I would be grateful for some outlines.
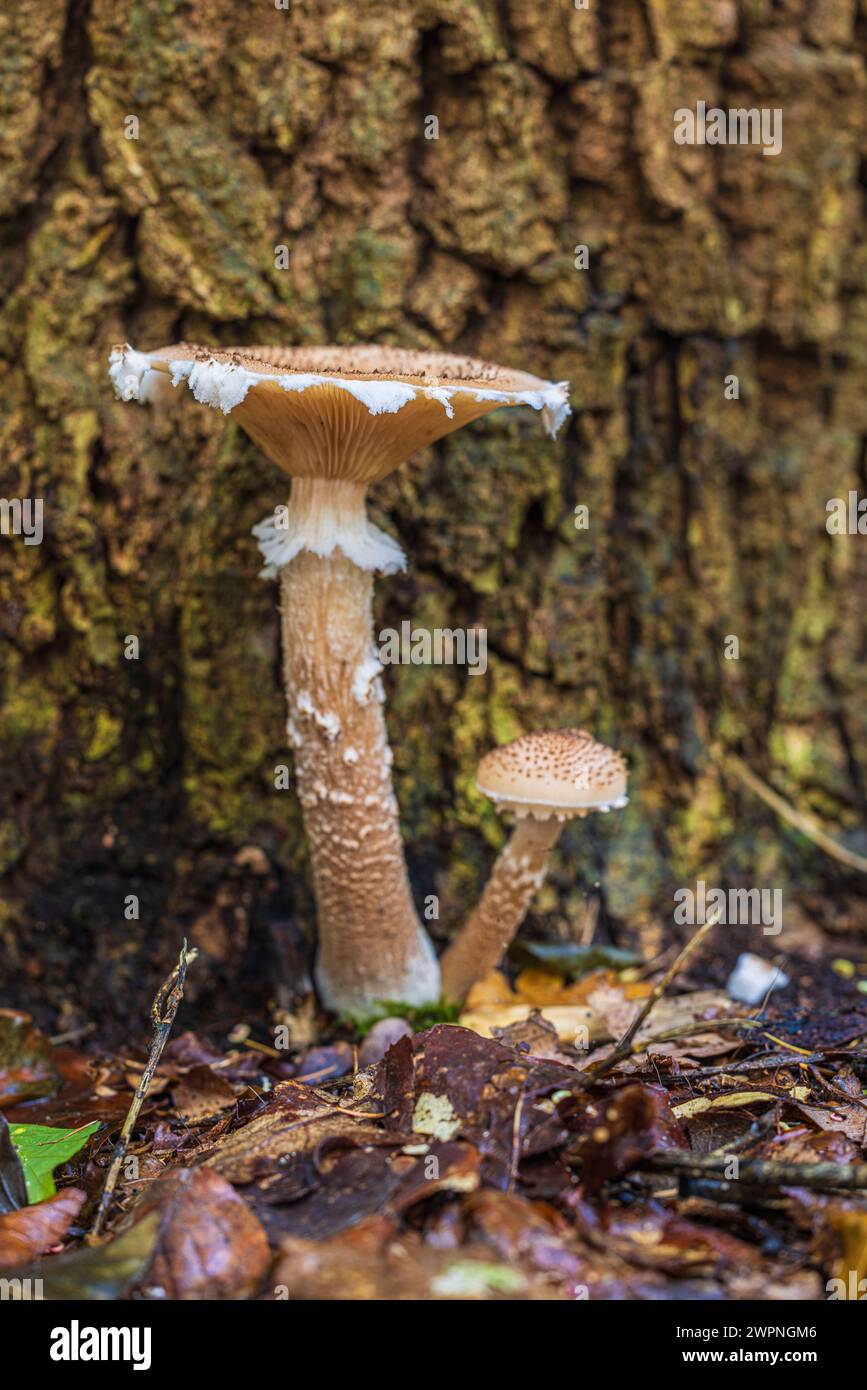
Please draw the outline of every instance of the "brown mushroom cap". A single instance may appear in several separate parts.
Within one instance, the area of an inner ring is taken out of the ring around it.
[[[568,819],[595,810],[605,811],[627,804],[627,767],[622,755],[595,740],[583,729],[563,729],[529,733],[486,754],[480,762],[477,775],[477,787],[501,807],[523,817]]]
[[[291,475],[370,483],[391,473],[412,453],[469,422],[504,405],[529,405],[541,411],[552,434],[569,412],[565,383],[554,383],[481,360],[456,355],[371,346],[213,348],[183,343],[140,354],[124,343],[111,351],[111,377],[123,398],[147,398],[160,376],[168,376],[174,386],[185,380],[198,401],[232,413],[266,454]]]

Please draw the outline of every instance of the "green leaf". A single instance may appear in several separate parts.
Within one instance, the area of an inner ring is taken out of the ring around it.
[[[363,1037],[371,1030],[375,1023],[386,1017],[399,1017],[405,1019],[410,1025],[414,1032],[426,1031],[440,1023],[454,1023],[460,1015],[460,1006],[446,1001],[420,1006],[414,1006],[396,1001],[376,1001],[366,1014],[343,1013],[340,1019],[341,1023],[355,1030]]]
[[[74,1129],[68,1129],[35,1125],[16,1124],[10,1125],[10,1135],[23,1167],[29,1204],[33,1204],[53,1195],[56,1190],[52,1175],[55,1169],[73,1157],[101,1126],[97,1120]]]
[[[569,979],[578,979],[594,970],[603,969],[620,970],[642,964],[641,956],[626,949],[600,945],[585,945],[569,942],[541,942],[518,939],[511,944],[508,954],[511,961],[522,968],[531,967],[562,975]]]

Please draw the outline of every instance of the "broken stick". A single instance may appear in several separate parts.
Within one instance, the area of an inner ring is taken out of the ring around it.
[[[99,1237],[139,1113],[153,1079],[183,995],[187,966],[195,959],[197,951],[187,952],[187,942],[184,938],[178,963],[160,987],[151,1007],[153,1031],[149,1046],[147,1060],[128,1111],[108,1169],[105,1183],[88,1241],[93,1242]]]
[[[829,1161],[811,1163],[745,1158],[737,1158],[737,1181],[742,1185],[755,1185],[771,1187],[800,1187],[820,1191],[867,1189],[867,1163],[842,1164]],[[717,1181],[733,1189],[736,1184],[730,1173],[731,1156],[724,1154],[701,1155],[671,1151],[661,1151],[647,1155],[638,1166],[651,1168],[655,1171]]]
[[[720,908],[714,908],[698,931],[684,947],[666,972],[652,989],[643,1006],[609,1055],[596,1064],[591,1063],[585,1068],[584,1075],[594,1081],[611,1070],[622,1060],[636,1051],[644,1050],[645,1042],[636,1048],[633,1041],[645,1021],[668,987],[690,957],[720,920]]]

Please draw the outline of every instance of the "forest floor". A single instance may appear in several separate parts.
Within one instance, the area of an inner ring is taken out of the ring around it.
[[[790,974],[790,983],[751,1008],[734,1000],[703,965],[709,923],[683,952],[644,966],[592,947],[577,947],[482,981],[457,1021],[385,1019],[370,1030],[321,1018],[311,995],[281,1017],[269,1043],[240,1023],[223,1047],[173,1028],[194,954],[184,955],[155,1002],[153,1039],[129,1055],[104,1055],[93,1037],[48,1039],[22,1013],[0,1011],[0,1278],[41,1279],[44,1298],[401,1299],[814,1299],[863,1297],[867,1289],[867,964],[831,953]]]

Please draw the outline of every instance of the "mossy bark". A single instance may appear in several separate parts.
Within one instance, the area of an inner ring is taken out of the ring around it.
[[[288,10],[250,0],[21,1],[0,15],[0,478],[0,496],[44,499],[44,543],[0,536],[0,623],[3,632],[0,1002],[30,1005],[72,1026],[95,1012],[126,1027],[187,934],[204,952],[189,981],[203,1020],[261,1016],[273,991],[269,942],[287,918],[313,923],[308,864],[295,794],[275,791],[273,767],[286,760],[276,587],[260,581],[250,527],[285,496],[285,484],[231,421],[186,401],[165,415],[115,402],[105,372],[111,343],[377,341],[465,350],[573,383],[574,419],[553,445],[527,420],[494,415],[428,451],[374,491],[373,514],[409,551],[409,574],[377,585],[380,626],[486,626],[491,660],[484,679],[453,668],[394,667],[387,680],[397,788],[416,900],[439,899],[430,927],[445,938],[477,895],[506,831],[471,784],[477,757],[494,742],[543,725],[583,724],[631,758],[630,808],[563,837],[528,927],[568,935],[582,920],[588,893],[601,894],[600,931],[658,942],[671,927],[673,889],[699,878],[784,887],[788,926],[810,916],[839,931],[865,925],[864,886],[776,821],[726,770],[725,747],[862,851],[867,810],[867,540],[826,533],[825,501],[867,487],[867,237],[864,224],[866,0],[590,0],[587,9],[522,0],[293,0]],[[783,152],[675,144],[672,112],[695,103],[782,108]],[[726,660],[725,637],[739,638],[739,660]]]

